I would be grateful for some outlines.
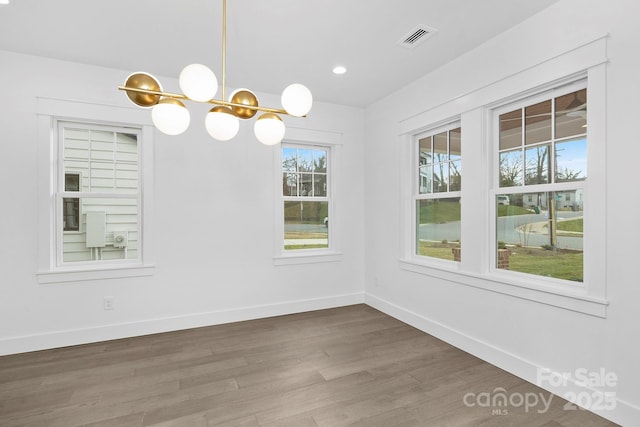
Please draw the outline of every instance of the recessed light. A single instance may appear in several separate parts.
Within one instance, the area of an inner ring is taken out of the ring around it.
[[[339,75],[346,73],[347,70],[346,69],[344,66],[337,66],[333,68],[333,73]]]
[[[10,4],[10,0],[0,0],[0,6],[4,5],[8,5]]]

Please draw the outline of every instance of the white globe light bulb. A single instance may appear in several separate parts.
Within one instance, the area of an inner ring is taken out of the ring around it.
[[[254,132],[257,139],[262,143],[269,146],[279,144],[285,136],[285,126],[280,117],[272,113],[265,113],[258,118],[254,124]]]
[[[182,102],[171,98],[163,98],[156,105],[152,107],[152,120],[156,128],[167,135],[177,135],[183,133],[188,127],[190,123],[190,114]]]
[[[309,89],[304,85],[295,83],[287,87],[283,92],[281,98],[282,107],[287,111],[287,113],[293,116],[300,117],[305,116],[311,109],[313,101],[312,95]]]
[[[188,98],[195,101],[204,102],[211,100],[216,94],[218,88],[218,84],[216,76],[207,66],[200,64],[192,64],[185,67],[181,72],[179,78],[179,84],[181,89]]]
[[[221,141],[226,141],[235,137],[239,130],[239,118],[228,108],[219,106],[211,109],[205,119],[205,125],[208,133],[215,139]]]

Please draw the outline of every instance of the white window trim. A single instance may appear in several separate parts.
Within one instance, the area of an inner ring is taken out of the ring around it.
[[[522,70],[494,83],[460,96],[423,113],[412,116],[400,123],[401,240],[399,266],[405,270],[457,283],[599,317],[605,317],[608,303],[606,296],[606,185],[605,181],[606,129],[606,37],[600,37],[566,52]],[[588,104],[588,179],[584,186],[588,197],[585,203],[585,233],[584,285],[577,286],[558,280],[552,280],[491,268],[495,263],[494,221],[488,197],[495,196],[494,182],[494,140],[491,134],[491,109],[581,79],[587,77]],[[464,136],[462,146],[465,183],[462,188],[464,204],[474,206],[473,218],[463,204],[462,223],[462,259],[459,266],[425,261],[412,256],[413,213],[411,208],[413,171],[408,162],[414,160],[411,153],[413,136],[422,132],[430,122],[435,125],[446,123],[447,118],[460,115]],[[476,169],[476,176],[470,178],[468,165],[472,160],[487,165],[482,175]]]
[[[340,212],[337,206],[340,178],[340,167],[342,135],[337,133],[296,128],[288,128],[283,144],[311,148],[315,147],[326,148],[329,152],[328,171],[328,184],[327,193],[330,199],[329,208],[329,248],[293,250],[284,251],[284,223],[283,218],[284,214],[282,188],[282,149],[280,144],[274,152],[274,193],[275,197],[274,210],[274,251],[273,264],[278,266],[342,261],[343,255],[341,251]]]
[[[110,279],[115,278],[148,276],[154,273],[153,234],[153,135],[153,126],[147,111],[129,108],[77,101],[47,98],[37,98],[38,158],[38,264],[37,277],[40,284]],[[122,262],[112,261],[96,264],[68,265],[60,266],[56,265],[57,223],[60,216],[56,214],[58,169],[56,148],[57,130],[55,125],[57,121],[81,122],[139,128],[145,145],[140,147],[141,188],[140,209],[141,258],[134,262]]]

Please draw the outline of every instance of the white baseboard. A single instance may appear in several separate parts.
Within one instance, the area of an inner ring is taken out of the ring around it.
[[[578,399],[568,399],[579,405],[583,402],[595,404],[599,402],[604,403],[602,392],[579,383],[574,378],[570,378],[561,386],[554,386],[546,382],[539,383],[538,374],[544,367],[537,365],[532,362],[474,338],[438,322],[367,293],[364,298],[366,304],[418,329],[442,340],[523,379],[565,399],[574,396]],[[624,401],[614,396],[615,402],[597,407],[585,408],[609,420],[624,426],[640,425],[640,407]],[[550,372],[549,375],[557,375],[560,379],[562,374],[555,372]],[[579,399],[586,396],[588,399]]]
[[[201,313],[133,322],[114,324],[96,327],[59,331],[43,334],[38,334],[0,339],[0,356],[104,341],[193,328],[264,318],[364,303],[364,293],[354,293],[320,298],[292,301],[280,303]]]

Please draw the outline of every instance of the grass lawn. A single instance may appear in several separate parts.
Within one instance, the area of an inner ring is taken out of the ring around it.
[[[530,214],[533,213],[528,209],[514,205],[498,205],[498,216],[502,217],[505,216],[510,216]]]
[[[578,218],[578,219],[558,221],[556,225],[557,230],[561,231],[578,232],[583,233],[583,218]]]
[[[509,260],[509,270],[518,272],[579,282],[583,282],[583,253],[579,251],[559,249],[555,251],[547,250],[540,248],[533,248],[515,247],[509,249],[511,253]],[[418,254],[424,256],[454,261],[452,248],[460,245],[456,242],[448,243],[419,241]]]
[[[517,247],[511,249],[511,255],[509,259],[509,270],[543,276],[579,282],[583,282],[583,252],[579,251],[558,249],[555,251],[538,248],[527,248]]]
[[[419,220],[421,224],[433,223],[440,224],[460,220],[460,204],[458,200],[453,201],[445,200],[422,200],[419,209],[420,216]]]
[[[453,247],[459,247],[459,243],[448,243],[434,242],[420,241],[419,243],[418,254],[424,256],[454,261],[452,250]]]

